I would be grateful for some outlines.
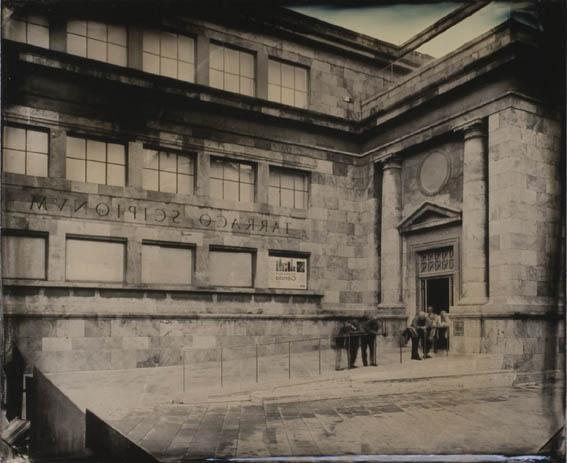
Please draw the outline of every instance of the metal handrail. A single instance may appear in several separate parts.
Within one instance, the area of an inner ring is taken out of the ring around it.
[[[316,342],[318,354],[318,374],[322,375],[322,340],[337,340],[342,339],[346,341],[341,348],[331,346],[332,350],[343,349],[350,351],[350,343],[352,338],[359,338],[363,336],[372,335],[377,336],[377,333],[365,332],[359,331],[343,336],[337,336],[329,335],[329,336],[277,341],[269,343],[259,343],[233,346],[212,348],[212,350],[219,350],[220,376],[220,385],[224,388],[224,358],[223,353],[225,349],[241,349],[246,348],[248,349],[255,348],[255,380],[257,384],[260,380],[259,361],[259,347],[286,344],[288,344],[287,354],[288,360],[287,364],[288,377],[291,381],[292,371],[292,356],[291,347],[292,343]],[[183,356],[183,367],[182,372],[183,376],[182,385],[184,393],[187,389],[187,352],[197,349],[189,347],[182,348]],[[385,336],[385,332],[381,333]]]
[[[332,335],[298,339],[288,340],[279,340],[267,343],[245,344],[233,346],[223,346],[206,349],[208,351],[214,350],[219,352],[218,360],[212,360],[212,362],[220,362],[220,386],[224,387],[226,381],[224,368],[227,360],[224,355],[224,350],[254,349],[255,371],[254,375],[256,384],[260,382],[260,367],[259,362],[260,356],[259,349],[264,346],[287,345],[287,367],[288,379],[291,380],[292,374],[292,344],[305,343],[310,342],[318,353],[317,358],[318,366],[317,370],[318,376],[322,374],[322,363],[323,340],[330,341],[334,341],[334,343],[330,343],[330,348],[335,351],[340,350],[347,350],[347,356],[348,368],[350,368],[351,343],[353,339],[357,339],[357,344],[361,337],[371,335],[378,337],[378,334],[387,335],[385,331],[380,333],[357,331],[346,335],[340,336]],[[182,370],[183,378],[183,391],[187,391],[188,381],[187,375],[190,371],[187,352],[201,350],[190,347],[182,347],[183,366]],[[402,340],[403,329],[397,333],[399,337],[400,364],[403,363],[403,350],[406,345]],[[446,352],[449,356],[449,328],[447,328],[446,338],[447,340],[447,347]],[[284,353],[282,351],[273,355],[279,355]],[[301,351],[301,353],[312,351],[310,350]],[[210,360],[204,360],[203,363],[208,363]],[[377,351],[377,343],[375,348]]]
[[[297,342],[318,341],[335,338],[336,339],[364,336],[365,335],[374,334],[378,337],[378,334],[369,332],[357,332],[350,335],[342,336],[333,336],[333,335],[310,338],[299,339],[289,340],[275,341],[267,343],[262,343],[246,344],[231,346],[221,346],[214,348],[208,348],[211,349],[216,349],[225,348],[229,349],[250,348],[254,346],[264,346],[280,344],[285,344],[289,342]],[[196,350],[192,347],[183,347],[182,349],[183,351]]]

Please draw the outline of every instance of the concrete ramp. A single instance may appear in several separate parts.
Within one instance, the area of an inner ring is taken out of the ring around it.
[[[128,370],[70,372],[45,375],[38,372],[37,394],[43,394],[41,400],[51,402],[40,414],[37,443],[55,449],[59,455],[89,449],[105,460],[173,463],[180,461],[200,461],[207,458],[364,454],[373,453],[453,453],[476,452],[481,445],[487,451],[506,454],[535,453],[564,423],[563,384],[518,386],[518,374],[511,370],[501,370],[502,358],[493,355],[438,357],[419,362],[409,362],[335,372],[315,378],[231,388],[182,391],[178,367],[169,367]]]

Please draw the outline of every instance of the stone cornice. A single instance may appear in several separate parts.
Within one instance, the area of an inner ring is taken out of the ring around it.
[[[32,67],[33,72],[48,69],[59,72],[63,71],[83,77],[90,77],[112,81],[122,85],[129,85],[155,92],[159,91],[172,96],[185,98],[193,105],[214,105],[220,108],[224,107],[236,112],[242,112],[257,118],[264,118],[294,124],[301,124],[338,133],[342,133],[354,136],[365,135],[376,126],[369,121],[379,122],[372,116],[360,121],[346,119],[308,110],[304,110],[274,103],[262,99],[238,95],[213,89],[207,86],[178,82],[129,68],[122,68],[79,58],[67,54],[16,43],[5,40],[4,54],[7,59],[11,52],[18,51],[18,61]],[[461,113],[448,116],[414,132],[407,133],[403,137],[364,151],[350,152],[293,142],[295,145],[362,158],[369,156],[375,157],[374,161],[381,161],[382,157],[391,154],[391,148],[401,153],[405,148],[406,141],[411,144],[417,144],[435,137],[434,130],[439,130],[443,133],[450,133],[467,119],[470,112],[482,112],[472,118],[486,117],[488,107],[512,95],[530,99],[513,91],[508,91],[495,98],[465,109]],[[510,30],[518,26],[514,22],[509,22],[475,40],[490,40],[494,34],[511,34]],[[403,105],[409,104],[408,110],[428,103],[419,92],[415,92],[407,97],[416,101],[410,104],[408,99]],[[401,116],[399,107],[392,107],[380,115],[380,120],[386,122]],[[444,91],[456,88],[466,82],[461,78],[445,78],[443,82]],[[486,72],[493,70],[494,66],[486,67],[487,59],[484,59],[484,68],[474,68],[471,79],[477,79]],[[514,40],[491,48],[491,56],[496,57],[498,51],[514,44]],[[514,59],[517,54],[511,53],[509,58],[494,65],[498,67]],[[467,52],[468,48],[450,54],[451,59],[461,53]],[[428,65],[417,72],[416,76],[424,72],[432,65]],[[429,99],[439,96],[438,92],[432,92]]]
[[[317,127],[342,132],[358,133],[356,124],[350,120],[306,109],[297,108],[264,99],[242,95],[199,84],[180,81],[148,73],[135,69],[99,62],[57,51],[44,49],[6,40],[3,40],[5,59],[13,58],[17,61],[5,66],[13,72],[35,72],[47,71],[62,73],[57,78],[62,79],[65,75],[78,77],[82,79],[97,79],[149,92],[159,92],[165,97],[183,98],[196,105],[217,105],[229,110],[239,111],[253,114],[257,117],[269,119],[273,118],[299,124],[307,124]],[[15,70],[20,65],[30,66],[27,71]],[[167,100],[162,100],[165,106]]]
[[[465,140],[480,137],[487,137],[487,131],[486,122],[481,119],[476,119],[459,126],[454,129],[455,132],[462,132]]]
[[[396,155],[392,155],[385,158],[380,161],[382,165],[383,170],[396,169],[401,169],[402,165],[402,161],[400,157]]]
[[[158,28],[161,19],[173,18],[181,27],[205,21],[226,26],[238,30],[243,26],[255,32],[265,32],[271,35],[283,35],[297,42],[308,42],[318,48],[332,49],[334,53],[350,55],[358,59],[380,61],[386,65],[395,60],[399,49],[397,45],[344,28],[279,6],[285,2],[272,1],[268,7],[256,1],[236,0],[224,3],[221,8],[210,2],[197,0],[190,2],[175,0],[158,0],[151,2],[128,0],[115,0],[110,3],[105,0],[81,0],[80,4],[74,0],[11,0],[12,6],[25,15],[28,11],[64,20],[71,15],[86,15],[103,20],[110,15],[114,19],[118,18],[137,23],[153,24]],[[396,69],[405,73],[432,59],[429,55],[413,52],[396,63]],[[136,8],[132,12],[132,6],[135,2]]]

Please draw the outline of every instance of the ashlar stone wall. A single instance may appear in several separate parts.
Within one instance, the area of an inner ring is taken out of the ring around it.
[[[559,295],[561,217],[562,173],[560,168],[561,154],[561,127],[559,121],[544,116],[533,110],[518,109],[511,107],[489,117],[489,231],[490,253],[490,297],[492,301],[511,305],[546,306],[555,306]]]

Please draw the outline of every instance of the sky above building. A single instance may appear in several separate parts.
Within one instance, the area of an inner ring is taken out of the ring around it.
[[[395,4],[372,6],[344,6],[328,5],[297,6],[290,9],[304,14],[375,38],[399,45],[461,5],[461,2],[438,2],[418,4]],[[442,56],[474,38],[486,32],[509,18],[512,11],[522,6],[526,2],[508,1],[494,1],[488,5],[419,48],[418,51],[437,57]]]

